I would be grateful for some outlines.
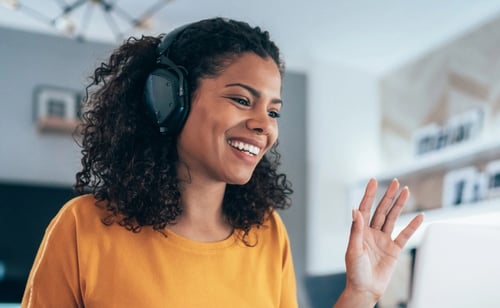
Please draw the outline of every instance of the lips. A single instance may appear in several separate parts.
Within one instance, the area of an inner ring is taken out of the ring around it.
[[[256,156],[260,153],[262,149],[261,146],[257,145],[256,142],[249,143],[248,141],[237,140],[233,139],[228,139],[227,142],[230,146],[248,155],[252,156]]]

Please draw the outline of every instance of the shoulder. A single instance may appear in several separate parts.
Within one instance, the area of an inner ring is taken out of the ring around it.
[[[272,210],[272,211],[268,216],[265,222],[264,221],[264,226],[267,226],[275,229],[279,231],[286,231],[286,228],[284,223],[280,215],[277,210]]]
[[[90,215],[97,215],[104,212],[104,210],[96,205],[97,201],[94,196],[90,194],[85,194],[87,195],[82,195],[71,199],[63,205],[57,216],[71,216],[76,218],[83,217]]]
[[[286,227],[280,215],[277,210],[272,210],[264,222],[262,226],[258,228],[258,233],[265,237],[269,240],[280,242],[280,246],[288,242],[288,236],[287,232]]]
[[[96,204],[96,200],[94,196],[90,194],[86,194],[84,195],[78,196],[71,199],[64,204],[61,210],[63,212],[67,212],[65,211],[71,212],[80,211],[88,207]]]
[[[82,234],[84,234],[83,229],[89,229],[90,224],[100,221],[99,214],[99,208],[95,205],[95,200],[93,196],[89,195],[76,197],[68,201],[51,220],[45,231],[44,237],[40,246],[39,252],[41,260],[48,256],[52,256],[56,259],[71,255],[70,260],[76,253],[78,244]],[[64,245],[59,244],[64,242]]]
[[[102,224],[102,220],[107,214],[106,210],[102,207],[97,206],[97,201],[93,195],[88,194],[73,198],[64,204],[57,214],[52,220],[48,229],[57,227],[60,228],[80,228],[91,225],[94,225],[98,223]]]

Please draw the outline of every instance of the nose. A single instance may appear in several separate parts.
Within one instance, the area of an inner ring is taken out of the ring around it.
[[[258,112],[254,112],[252,116],[246,121],[247,128],[259,134],[269,135],[272,131],[274,126],[273,120],[267,113],[267,111],[264,112],[260,111]]]

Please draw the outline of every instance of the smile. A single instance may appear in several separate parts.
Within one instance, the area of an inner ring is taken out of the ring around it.
[[[232,147],[251,156],[255,156],[259,154],[261,150],[260,148],[253,145],[238,141],[228,140],[227,143]]]

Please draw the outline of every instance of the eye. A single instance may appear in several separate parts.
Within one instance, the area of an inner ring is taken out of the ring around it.
[[[281,116],[281,114],[279,112],[275,111],[269,111],[268,113],[271,118],[280,118]]]
[[[230,99],[238,104],[245,106],[250,106],[250,102],[247,99],[238,97],[229,97],[229,99]]]

